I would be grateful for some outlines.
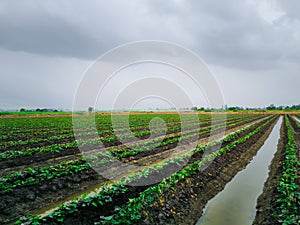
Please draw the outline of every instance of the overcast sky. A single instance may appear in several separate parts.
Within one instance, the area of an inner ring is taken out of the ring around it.
[[[300,0],[231,0],[226,1],[200,0],[130,0],[126,1],[102,0],[83,1],[69,0],[60,1],[48,0],[35,1],[31,0],[23,1],[1,0],[0,8],[0,109],[27,107],[50,107],[71,109],[75,93],[81,79],[91,64],[100,56],[111,49],[129,42],[144,40],[161,40],[176,43],[194,51],[209,65],[223,93],[225,103],[229,105],[256,106],[265,106],[270,104],[283,105],[299,104],[300,64]]]

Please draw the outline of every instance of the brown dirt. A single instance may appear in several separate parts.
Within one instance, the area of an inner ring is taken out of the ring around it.
[[[175,142],[175,143],[164,146],[157,147],[153,149],[147,151],[143,151],[133,156],[126,157],[122,158],[122,161],[126,162],[136,160],[144,159],[148,157],[148,159],[151,158],[162,155],[169,156],[174,152],[173,148],[177,147],[178,143],[179,142]],[[188,146],[195,146],[205,142],[206,141],[211,138],[215,135],[218,136],[218,133],[222,133],[222,131],[226,131],[225,130],[221,128],[221,129],[213,133],[208,132],[208,133],[200,135],[199,137],[192,138],[188,140],[181,143],[184,147],[181,152],[187,151],[183,149],[190,149],[193,148]],[[249,121],[240,123],[229,130],[231,130],[237,127],[243,127],[253,122],[253,121],[257,121],[257,119],[254,119]],[[165,138],[164,141],[168,139],[169,138]]]
[[[194,176],[178,183],[174,190],[169,190],[163,198],[163,203],[161,203],[161,198],[148,208],[147,213],[148,214],[147,218],[142,218],[142,221],[138,224],[174,224],[181,225],[194,224],[201,215],[206,203],[219,192],[224,189],[225,185],[241,170],[245,168],[246,166],[256,154],[270,134],[277,121],[262,130],[252,138],[247,141],[221,157],[216,158],[208,168]],[[154,221],[150,222],[151,217]]]
[[[86,171],[76,174],[71,177],[64,177],[44,182],[40,184],[36,185],[18,188],[9,194],[0,196],[0,223],[4,224],[13,219],[16,219],[19,215],[29,211],[42,208],[55,202],[58,202],[68,197],[81,192],[89,188],[94,185],[103,183],[104,179],[96,175],[96,173],[92,171]],[[30,157],[24,157],[18,161],[16,159],[0,163],[0,167],[5,168],[8,166],[14,166],[21,165],[25,168],[25,164],[31,165],[32,163],[39,164],[38,162],[43,164],[46,159],[52,159],[48,162],[56,161],[56,157],[62,157],[61,160],[65,156],[70,157],[78,152],[73,148],[71,152],[65,151],[62,154],[58,153],[44,154],[35,156],[34,158]]]
[[[42,167],[47,166],[55,165],[63,161],[71,160],[75,160],[80,158],[80,157],[79,153],[78,155],[74,154],[75,155],[71,155],[60,157],[54,158],[52,159],[44,160],[41,162],[34,162],[28,165],[22,165],[14,167],[10,167],[4,168],[0,170],[0,176],[6,176],[12,173],[19,171],[24,171],[28,169],[29,167],[37,169]]]
[[[117,197],[117,198],[114,202],[107,205],[108,206],[98,208],[92,207],[93,206],[89,207],[80,208],[78,212],[73,215],[73,214],[65,218],[64,223],[65,224],[93,224],[93,221],[95,221],[99,220],[99,216],[102,215],[111,215],[108,213],[112,213],[115,205],[121,206],[127,202],[129,197],[130,198],[137,197],[139,193],[147,188],[147,186],[143,186],[139,187],[133,187],[138,189],[131,190],[128,194]],[[154,174],[150,177],[153,177],[153,183],[161,181],[156,179],[159,178],[161,174]],[[53,221],[48,221],[44,224],[58,224]],[[222,144],[225,146],[231,142]],[[174,165],[172,166],[171,164],[170,169],[172,169]],[[201,158],[201,154],[197,157]]]
[[[172,149],[165,151],[157,153],[158,154],[152,154],[148,156],[141,158],[138,161],[137,159],[137,164],[140,166],[146,166],[158,161],[166,159],[174,154],[174,150]],[[252,124],[254,122],[250,122],[250,123],[243,124],[225,131],[223,135],[222,134],[215,134],[211,136],[202,138],[201,139],[197,141],[197,144],[193,143],[189,144],[192,146],[198,145],[199,146],[205,145],[212,141],[220,139],[229,134],[237,131],[241,129],[242,129],[248,125]],[[192,149],[185,146],[184,145],[185,148],[180,151],[180,153],[184,153]]]
[[[72,147],[59,152],[47,152],[39,153],[27,156],[14,158],[10,159],[0,159],[0,169],[2,169],[1,173],[0,174],[4,174],[6,170],[7,171],[18,171],[11,168],[13,167],[17,167],[15,168],[21,167],[27,165],[27,167],[31,166],[32,163],[37,164],[39,161],[42,165],[44,161],[45,161],[58,158],[63,158],[66,156],[78,155],[78,157],[81,153],[77,147]],[[167,150],[176,147],[177,143],[176,141],[176,143],[166,146],[158,148],[152,151],[146,151],[141,153],[141,155],[136,158],[131,158],[131,160],[135,160],[146,156],[147,155],[151,155],[155,153],[153,151],[159,152],[163,150]],[[119,141],[116,141],[106,146],[108,151],[111,147],[118,148],[126,147]],[[180,133],[180,131],[175,131],[177,132],[169,132],[166,134],[165,141],[171,134],[176,133]],[[34,144],[30,144],[26,147],[38,147]],[[204,138],[208,135],[211,135],[209,134],[205,135],[203,135],[199,137],[200,139]],[[153,138],[156,138],[163,135],[154,135]],[[145,141],[146,140],[140,140],[141,143]],[[129,139],[127,144],[131,143]],[[233,123],[236,120],[232,120]],[[94,146],[98,148],[98,145]],[[208,126],[204,126],[203,128],[207,127]],[[195,127],[191,127],[190,129],[194,128]],[[24,145],[23,148],[25,148]],[[56,142],[59,143],[61,142]]]
[[[94,185],[106,181],[92,170],[88,170],[77,173],[71,176],[65,176],[54,179],[40,183],[37,185],[26,186],[14,189],[13,191],[5,194],[0,194],[0,224],[10,224],[13,220],[17,220],[20,216],[30,211],[36,210],[47,206],[65,199],[66,197],[74,195],[76,193],[80,193]]]
[[[26,114],[28,115],[24,114],[20,114],[4,115],[0,115],[0,118],[27,118],[44,117],[59,117],[68,116],[72,116],[71,112],[70,114]]]
[[[294,112],[290,112],[272,111],[268,112],[250,111],[229,112],[198,112],[188,111],[184,112],[184,111],[180,112],[174,111],[158,111],[140,112],[136,111],[134,112],[123,112],[113,113],[115,115],[125,115],[132,114],[130,115],[150,114],[209,114],[207,115],[216,114],[266,114],[298,114],[300,113],[296,111]],[[0,115],[0,118],[18,118],[39,117],[55,117],[68,116],[72,116],[72,115],[71,111],[70,113],[58,114],[22,114],[4,115]],[[104,116],[112,114],[110,113],[112,112],[98,112],[94,115],[99,116]],[[90,114],[86,113],[82,115],[88,115]]]
[[[15,167],[23,165],[29,165],[33,163],[41,162],[46,160],[51,159],[57,158],[69,155],[72,155],[80,153],[80,152],[77,147],[73,147],[59,152],[47,152],[21,157],[16,158],[12,159],[4,160],[0,161],[0,169],[3,169],[11,167]]]

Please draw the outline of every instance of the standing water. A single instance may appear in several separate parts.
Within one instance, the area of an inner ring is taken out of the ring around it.
[[[236,225],[250,225],[255,218],[256,212],[256,203],[257,199],[262,192],[264,184],[268,177],[269,169],[268,168],[277,149],[277,144],[280,137],[280,129],[282,118],[280,118],[269,137],[253,159],[244,170],[240,171],[225,187],[224,190],[219,193],[207,203],[202,216],[195,225],[221,225],[225,224]]]
[[[300,124],[300,119],[298,117],[294,116],[295,120],[299,122]]]

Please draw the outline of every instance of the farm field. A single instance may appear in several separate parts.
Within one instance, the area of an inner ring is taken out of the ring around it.
[[[194,224],[201,217],[202,211],[208,201],[221,191],[230,180],[249,163],[260,149],[277,123],[282,120],[277,151],[271,163],[269,175],[262,193],[258,199],[257,208],[258,212],[253,224],[295,224],[299,222],[299,162],[300,130],[299,115],[257,114],[214,114],[212,123],[212,114],[198,114],[199,123],[196,123],[194,114],[183,115],[185,122],[183,126],[179,114],[169,113],[156,114],[132,114],[129,118],[131,136],[126,131],[127,116],[117,115],[117,127],[113,126],[110,115],[99,115],[95,116],[96,132],[90,127],[83,124],[80,133],[80,140],[75,140],[71,116],[29,117],[0,117],[0,224],[157,224]],[[149,124],[151,120],[158,117],[165,121],[166,127],[159,125],[150,130]],[[180,142],[184,144],[175,155],[173,151]],[[99,140],[103,143],[104,149],[97,151]],[[105,170],[105,177],[95,171]],[[77,146],[85,147],[82,153]],[[122,162],[122,167],[112,159]],[[120,133],[121,137],[115,134]]]

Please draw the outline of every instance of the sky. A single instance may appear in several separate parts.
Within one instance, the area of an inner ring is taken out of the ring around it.
[[[300,79],[300,1],[294,0],[203,0],[144,0],[116,1],[92,0],[88,1],[70,0],[59,1],[53,0],[33,1],[2,0],[0,6],[0,109],[36,108],[41,107],[72,109],[74,98],[81,81],[88,70],[99,57],[117,46],[132,42],[147,40],[159,40],[174,43],[195,52],[209,67],[223,95],[224,104],[254,107],[263,107],[272,103],[276,105],[291,105],[300,103],[298,98]],[[115,96],[118,90],[129,86],[128,78],[131,73],[137,73],[141,71],[132,67],[119,73],[119,79],[109,86],[102,108],[108,107],[111,96]],[[205,105],[203,96],[191,88],[191,98],[197,106]],[[183,82],[174,78],[176,72],[164,67],[161,72],[175,82]],[[139,107],[165,106],[155,101],[151,104],[147,101]],[[179,106],[190,106],[183,103]],[[153,69],[159,74],[157,67]]]

